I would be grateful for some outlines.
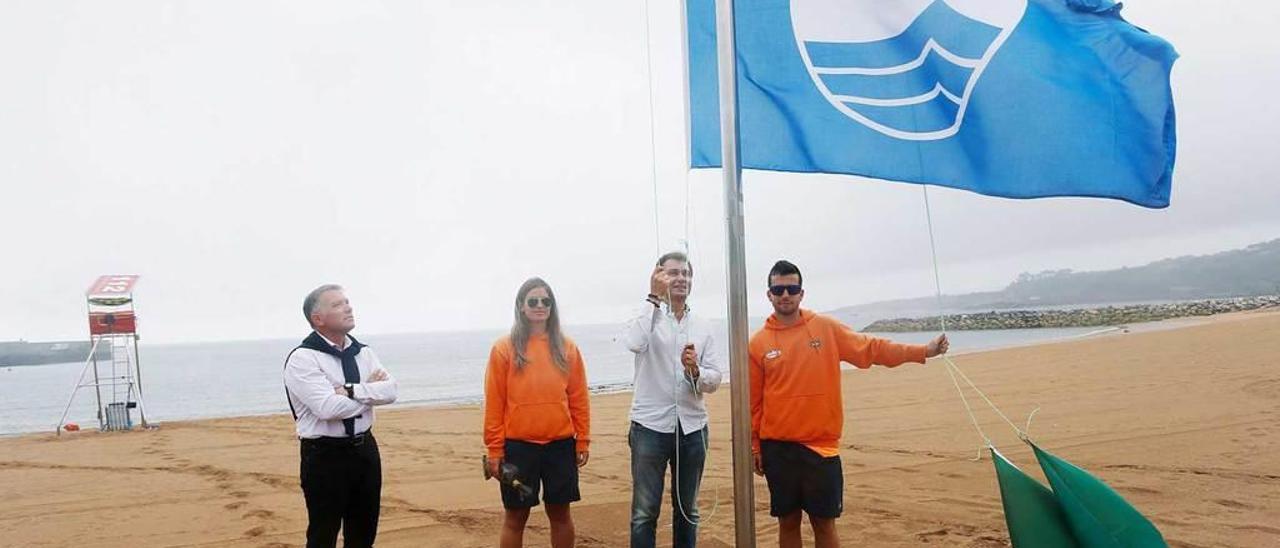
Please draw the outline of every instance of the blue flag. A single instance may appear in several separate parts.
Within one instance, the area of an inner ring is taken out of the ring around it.
[[[1061,196],[1107,197],[1155,208],[1168,206],[1175,152],[1175,116],[1168,76],[1177,54],[1170,44],[1121,19],[1119,3],[1108,0],[736,0],[735,7],[741,164],[745,169],[852,174],[905,182],[933,184],[1010,198]],[[714,0],[687,0],[691,167],[720,167],[721,157]]]

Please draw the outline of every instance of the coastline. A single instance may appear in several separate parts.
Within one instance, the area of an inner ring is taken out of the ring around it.
[[[1131,325],[1123,325],[1104,328],[1077,334],[1062,334],[1048,338],[1033,338],[1029,340],[1006,340],[991,344],[957,348],[956,338],[966,337],[983,331],[960,332],[953,335],[953,346],[952,357],[1075,340],[1122,333],[1127,331],[1140,332],[1197,325],[1212,321],[1214,317],[1193,316]],[[402,397],[401,401],[385,409],[427,409],[478,406],[482,404],[483,395],[477,392],[456,396],[434,397],[409,400]],[[258,417],[275,415],[287,411],[283,409],[260,409],[227,413],[198,414],[156,419],[152,419],[152,423],[165,424],[170,423],[245,417]],[[632,381],[602,382],[589,385],[589,391],[594,396],[617,393],[627,393],[632,391]],[[871,333],[871,335],[897,339],[902,338],[900,342],[920,342],[931,338],[936,334],[932,332],[914,333]],[[48,433],[52,431],[52,426],[22,431],[0,432],[0,440],[11,438]],[[1045,329],[995,331],[999,333],[1017,334],[1025,332],[1046,331]],[[91,431],[97,428],[91,423],[80,422],[81,427]],[[729,382],[727,374],[723,382],[727,386]],[[844,369],[851,370],[852,366],[845,364]],[[921,341],[911,341],[913,335]],[[79,367],[80,363],[69,364]]]
[[[1148,323],[1190,317],[1202,317],[1259,310],[1280,309],[1280,295],[1262,295],[1258,296],[1206,299],[1160,303],[1082,306],[1058,306],[1029,309],[1012,309],[957,313],[913,318],[878,319],[861,330],[870,333],[887,333],[938,330],[944,319],[949,331],[1122,326],[1128,324]]]

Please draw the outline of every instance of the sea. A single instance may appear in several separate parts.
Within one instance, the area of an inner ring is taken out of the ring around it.
[[[148,422],[289,413],[281,378],[284,358],[302,338],[282,339],[180,344],[151,344],[140,341],[137,360],[143,396],[142,403]],[[398,381],[399,399],[392,407],[460,405],[478,403],[482,400],[484,374],[491,344],[506,330],[469,331],[381,335],[352,334],[375,350],[382,362]],[[92,387],[75,390],[82,374],[91,381],[93,372],[84,362],[0,368],[0,383],[6,394],[0,401],[0,436],[55,430],[65,409],[68,421],[87,429],[98,428],[97,395]],[[583,355],[589,384],[595,394],[629,390],[633,377],[634,356],[618,341],[621,325],[566,326],[565,332],[576,341]],[[1106,330],[1081,328],[962,331],[949,333],[953,353],[1009,347],[1082,337]],[[908,343],[925,343],[937,333],[895,333],[877,335]],[[102,387],[103,401],[125,401],[129,398],[123,387]],[[111,377],[111,364],[100,362],[98,370],[101,377]],[[728,329],[720,321],[722,356]],[[138,409],[133,409],[132,420],[138,423]],[[750,325],[761,325],[757,318]]]

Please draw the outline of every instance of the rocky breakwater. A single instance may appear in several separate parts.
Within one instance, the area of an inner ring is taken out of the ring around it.
[[[1191,301],[1160,304],[1145,304],[1072,309],[1015,310],[946,315],[947,330],[997,330],[1043,328],[1114,326],[1193,316],[1205,316],[1222,313],[1246,311],[1280,306],[1280,295]],[[868,332],[905,332],[936,331],[942,329],[938,316],[918,318],[904,318],[875,321],[861,330]]]

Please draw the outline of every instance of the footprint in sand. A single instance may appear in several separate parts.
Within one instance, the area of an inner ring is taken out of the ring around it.
[[[235,491],[230,493],[229,493],[232,497],[239,498],[246,498],[251,494],[246,491]]]
[[[1273,534],[1280,534],[1280,528],[1265,525],[1255,524],[1246,524],[1244,525],[1236,526],[1236,528],[1244,530],[1250,530]]]
[[[927,543],[933,540],[939,539],[947,536],[950,532],[945,528],[916,533],[914,536],[921,542]]]
[[[266,532],[266,527],[262,526],[258,526],[247,530],[244,532],[244,536],[249,537],[255,537],[260,536]]]
[[[1270,379],[1250,383],[1242,387],[1242,391],[1251,395],[1267,399],[1280,399],[1280,380]]]
[[[259,509],[250,511],[242,515],[242,519],[274,519],[276,514],[272,511],[263,509]]]
[[[971,548],[1004,548],[1009,546],[1009,541],[1001,537],[989,535],[981,535],[976,538],[967,545]]]
[[[243,507],[248,504],[247,502],[241,501],[236,501],[238,502],[229,503],[223,506],[224,509],[233,511]]]
[[[1228,508],[1239,509],[1249,509],[1253,506],[1241,502],[1229,499],[1217,499],[1212,502]]]

